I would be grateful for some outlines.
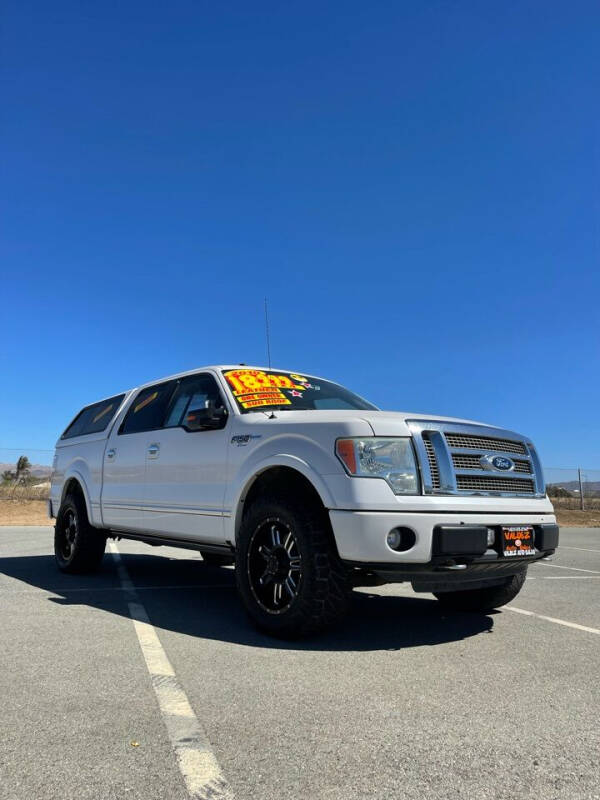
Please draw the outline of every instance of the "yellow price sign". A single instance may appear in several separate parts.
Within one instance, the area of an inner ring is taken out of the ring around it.
[[[304,390],[305,386],[294,381],[302,379],[300,375],[288,375],[253,369],[237,369],[224,372],[225,377],[232,389],[233,393],[240,405],[244,408],[249,408],[272,405],[290,405],[291,401],[282,391],[283,389],[294,390]]]

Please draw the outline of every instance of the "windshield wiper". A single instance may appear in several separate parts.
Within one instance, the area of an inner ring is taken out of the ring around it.
[[[259,412],[268,413],[271,411],[283,411],[306,410],[314,410],[309,408],[299,408],[291,406],[286,404],[287,405],[273,405],[258,407],[251,409],[246,410],[245,413],[254,413]]]

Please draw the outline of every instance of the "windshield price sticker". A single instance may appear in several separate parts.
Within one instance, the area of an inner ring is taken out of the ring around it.
[[[291,405],[293,401],[284,393],[284,389],[291,392],[305,391],[308,387],[306,379],[299,375],[287,375],[251,369],[237,369],[224,372],[224,376],[228,382],[237,401],[242,408],[246,409],[264,406],[281,405]]]

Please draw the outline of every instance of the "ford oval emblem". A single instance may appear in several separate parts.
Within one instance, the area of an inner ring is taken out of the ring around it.
[[[480,463],[483,469],[501,471],[505,472],[514,470],[515,466],[514,461],[508,457],[490,454],[482,456]]]

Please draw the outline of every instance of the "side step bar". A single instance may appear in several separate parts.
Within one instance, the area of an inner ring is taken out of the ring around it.
[[[138,541],[154,546],[167,546],[188,549],[229,556],[233,555],[235,551],[231,544],[221,544],[201,543],[196,540],[190,540],[170,537],[158,534],[150,534],[126,532],[117,530],[110,530],[107,534],[108,538],[118,540],[122,539]]]

